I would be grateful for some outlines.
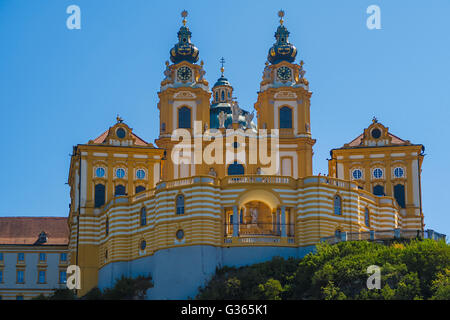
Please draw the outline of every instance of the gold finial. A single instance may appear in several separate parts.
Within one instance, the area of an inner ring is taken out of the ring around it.
[[[201,60],[200,64],[203,68],[204,63],[204,62],[205,61]]]
[[[378,119],[374,116],[372,120],[373,123],[377,123],[378,121]]]
[[[224,69],[224,65],[225,61],[223,57],[220,59],[221,66],[221,70],[220,68],[222,75],[223,77]]]
[[[186,22],[187,22],[186,18],[188,15],[188,14],[187,10],[183,10],[181,13],[181,15],[183,18],[182,22],[184,26],[186,26]]]
[[[300,66],[302,67],[304,63],[304,61],[302,59],[300,62]]]
[[[165,64],[167,66],[169,66],[169,61],[166,61]]]
[[[118,123],[122,123],[123,121],[123,120],[118,114],[116,118],[117,122]]]
[[[284,10],[280,10],[278,13],[278,15],[280,18],[280,25],[283,25],[283,21],[284,22],[283,18],[285,14]]]

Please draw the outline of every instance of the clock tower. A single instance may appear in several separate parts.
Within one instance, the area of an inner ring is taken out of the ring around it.
[[[298,64],[294,63],[297,55],[297,48],[289,40],[289,32],[283,23],[284,11],[279,11],[280,23],[275,34],[276,41],[269,50],[267,61],[264,70],[257,101],[255,107],[258,117],[258,129],[278,129],[280,142],[280,170],[279,174],[292,176],[296,178],[312,175],[312,148],[315,142],[311,137],[310,112],[310,97],[309,84],[304,76],[303,61]]]
[[[186,159],[180,164],[174,164],[171,160],[171,154],[173,147],[181,141],[171,141],[175,129],[186,129],[191,135],[203,133],[210,125],[210,107],[209,102],[211,94],[208,83],[204,77],[205,73],[202,60],[198,65],[199,51],[191,41],[191,32],[186,25],[187,10],[181,13],[183,20],[178,34],[178,41],[170,51],[170,60],[172,64],[167,61],[164,73],[165,78],[161,81],[161,88],[158,94],[159,98],[158,107],[160,114],[160,135],[155,141],[158,147],[166,149],[166,160],[162,170],[162,179],[166,180],[175,179],[196,175],[196,167],[193,160],[193,151],[183,155]],[[195,127],[194,123],[201,123]]]

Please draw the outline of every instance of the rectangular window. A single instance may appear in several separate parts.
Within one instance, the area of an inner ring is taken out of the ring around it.
[[[16,300],[24,300],[24,297],[22,295],[18,295],[17,297],[16,295]]]
[[[45,283],[46,275],[46,271],[44,270],[39,270],[38,283]]]
[[[24,253],[18,253],[18,261],[24,261],[25,260],[24,257]]]
[[[4,257],[3,259],[3,252],[0,252],[0,261],[3,261]]]
[[[24,271],[22,270],[17,270],[17,279],[16,279],[17,281],[15,282],[20,283],[24,283]]]
[[[3,270],[0,270],[0,283],[3,283]]]
[[[60,256],[60,261],[62,262],[66,262],[67,260],[67,253],[61,253]]]
[[[59,283],[63,284],[64,283],[65,285],[66,281],[66,271],[60,271],[59,276]]]
[[[39,256],[39,261],[46,261],[46,254],[44,253],[40,253]]]

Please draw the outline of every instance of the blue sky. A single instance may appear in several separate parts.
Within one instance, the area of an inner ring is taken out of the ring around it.
[[[0,103],[2,122],[0,129],[2,140],[0,162],[3,178],[0,188],[0,216],[64,216],[68,215],[69,189],[66,183],[72,146],[96,137],[115,122],[115,116],[119,113],[140,137],[152,142],[158,134],[157,94],[170,49],[176,41],[176,34],[181,24],[180,11],[189,10],[188,24],[193,34],[192,41],[200,49],[200,59],[204,60],[207,79],[212,85],[219,76],[220,56],[226,58],[225,73],[232,84],[241,107],[251,111],[255,103],[264,65],[278,22],[277,11],[282,8],[286,11],[285,24],[291,33],[290,41],[298,47],[297,63],[302,58],[313,96],[311,102],[311,131],[317,142],[314,148],[314,173],[326,173],[329,150],[350,141],[362,132],[375,116],[395,134],[414,143],[424,144],[426,148],[422,179],[423,206],[426,227],[450,235],[450,214],[446,200],[450,193],[449,147],[450,91],[450,26],[448,19],[450,4],[449,0],[417,1],[330,1],[164,1],[132,0],[128,1],[72,0],[0,0]],[[66,25],[66,7],[76,3],[81,9],[81,30],[67,30]],[[369,30],[366,26],[366,9],[371,3],[381,7],[381,30]]]

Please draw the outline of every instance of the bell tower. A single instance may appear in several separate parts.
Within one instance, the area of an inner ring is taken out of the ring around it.
[[[170,60],[172,64],[167,61],[164,73],[164,78],[161,83],[161,87],[158,93],[159,98],[158,107],[160,114],[160,131],[159,138],[155,140],[158,147],[166,149],[166,160],[162,170],[162,180],[175,179],[195,175],[195,167],[193,159],[193,155],[184,154],[187,160],[182,164],[174,164],[171,158],[172,148],[180,141],[172,141],[172,136],[175,129],[184,129],[188,131],[193,139],[196,129],[197,134],[204,132],[210,125],[210,108],[209,101],[211,96],[208,83],[204,77],[205,73],[202,60],[198,65],[199,55],[199,50],[191,41],[191,37],[192,33],[186,25],[186,18],[188,14],[185,10],[181,13],[182,19],[182,25],[177,33],[178,37],[178,41],[170,51]],[[194,128],[195,123],[199,124]]]
[[[315,142],[311,137],[310,112],[310,97],[309,84],[304,75],[303,60],[298,64],[294,63],[297,55],[297,48],[289,40],[289,32],[284,25],[284,11],[280,10],[278,14],[280,18],[280,24],[275,33],[275,42],[269,51],[261,83],[255,108],[258,114],[258,129],[278,129],[280,142],[280,174],[292,176],[296,178],[312,175],[312,158],[313,152],[312,148]]]

